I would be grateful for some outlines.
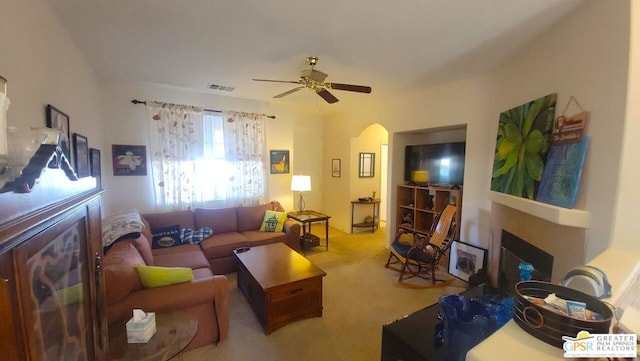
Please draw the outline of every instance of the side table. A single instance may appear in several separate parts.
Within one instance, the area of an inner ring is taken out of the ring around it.
[[[110,327],[109,336],[110,353],[109,360],[116,361],[166,361],[178,354],[191,342],[198,330],[198,321],[194,316],[188,313],[179,311],[167,313],[156,313],[156,327],[157,331],[147,343],[127,343],[126,322],[122,322]]]
[[[311,233],[311,227],[312,223],[319,222],[323,222],[325,226],[325,247],[328,251],[329,241],[329,220],[331,217],[325,214],[316,211],[310,210],[303,210],[305,211],[291,212],[287,213],[287,217],[301,223],[303,229],[303,233],[301,241],[303,242],[303,246],[305,246],[307,242],[306,241]],[[308,230],[306,229],[308,224]]]
[[[378,227],[379,217],[379,205],[382,201],[379,199],[373,199],[366,201],[357,200],[355,201],[351,201],[351,233],[353,233],[354,227],[371,228],[371,233],[374,233]],[[373,219],[372,222],[368,222],[354,223],[354,214],[356,205],[369,205],[373,207],[373,211],[372,215]]]

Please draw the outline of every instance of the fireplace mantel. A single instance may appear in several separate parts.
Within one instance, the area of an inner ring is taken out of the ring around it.
[[[490,191],[490,200],[492,201],[517,210],[563,226],[582,228],[589,228],[590,218],[590,212],[578,209],[569,209],[510,195],[494,191]]]

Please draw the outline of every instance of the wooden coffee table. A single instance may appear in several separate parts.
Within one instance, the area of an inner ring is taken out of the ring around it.
[[[284,243],[279,242],[274,244],[252,247],[244,252],[240,249],[233,251],[238,261],[238,270],[237,283],[263,326],[266,334],[295,321],[311,317],[322,317],[322,278],[327,274]]]

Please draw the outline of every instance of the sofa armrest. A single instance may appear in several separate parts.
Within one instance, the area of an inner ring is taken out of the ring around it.
[[[213,275],[215,276],[206,277],[187,282],[166,286],[144,289],[132,292],[122,301],[108,306],[108,318],[110,324],[120,321],[126,320],[131,317],[132,309],[137,308],[145,311],[158,312],[169,312],[183,309],[200,304],[210,302],[214,302],[217,316],[228,323],[228,305],[229,287],[227,278],[223,275]]]
[[[299,223],[289,219],[287,219],[284,224],[283,232],[285,232],[287,239],[287,245],[291,248],[298,252],[301,252],[300,239],[301,228]]]

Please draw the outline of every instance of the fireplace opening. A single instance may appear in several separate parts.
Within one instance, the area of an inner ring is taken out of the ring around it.
[[[500,290],[501,289],[509,294],[514,294],[515,284],[520,281],[520,275],[518,265],[522,262],[527,262],[533,265],[534,269],[532,276],[532,280],[551,281],[553,262],[553,256],[548,253],[503,229],[501,236],[501,244],[500,261],[498,282]]]

